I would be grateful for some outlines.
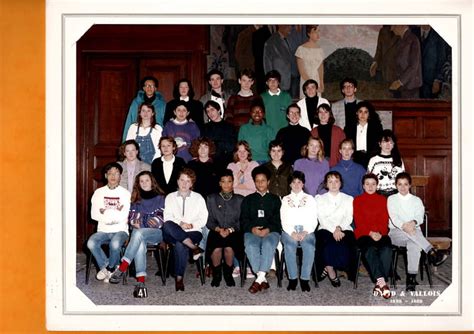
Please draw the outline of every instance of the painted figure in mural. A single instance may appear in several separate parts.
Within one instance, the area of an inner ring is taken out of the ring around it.
[[[340,90],[344,98],[332,104],[332,111],[335,118],[335,125],[339,126],[340,128],[344,129],[346,125],[351,126],[356,123],[356,119],[357,105],[361,100],[357,99],[356,95],[357,89],[358,84],[356,79],[347,77],[340,82]]]
[[[135,98],[132,102],[130,106],[129,111],[127,115],[124,127],[122,137],[122,143],[127,139],[127,134],[130,127],[134,122],[136,122],[139,111],[139,108],[142,103],[146,103],[154,105],[156,124],[163,126],[163,121],[165,110],[165,102],[164,98],[161,93],[157,91],[158,85],[158,81],[155,77],[151,76],[145,76],[141,81],[142,90],[140,90]]]
[[[209,92],[205,94],[200,98],[200,101],[204,106],[208,100],[216,101],[220,106],[221,117],[224,117],[224,112],[226,105],[228,99],[230,94],[228,92],[224,91],[222,86],[224,82],[224,76],[222,72],[216,69],[211,69],[207,74],[207,79],[209,84],[210,90]],[[203,113],[204,123],[210,122],[207,115],[203,109]]]
[[[393,25],[391,28],[396,35],[400,37],[400,40],[397,46],[396,71],[396,79],[390,85],[389,89],[395,98],[419,98],[419,90],[422,85],[421,49],[419,40],[417,38],[409,29],[408,25]]]
[[[257,30],[259,26],[255,25],[250,25],[240,32],[238,35],[235,47],[236,70],[239,71],[246,68],[255,71],[255,60],[253,55],[252,44],[253,33]]]
[[[312,79],[318,83],[318,95],[321,96],[321,94],[324,90],[324,54],[322,49],[319,45],[320,34],[319,25],[306,25],[306,33],[309,39],[305,43],[299,46],[295,53],[298,70],[300,74],[300,98],[303,98],[304,94],[303,85],[307,80]]]
[[[443,79],[443,66],[446,62],[451,51],[450,47],[438,33],[428,25],[421,25],[412,29],[413,33],[418,37],[420,41],[422,58],[421,57],[423,86],[420,89],[420,98],[436,98],[440,95]]]
[[[248,118],[248,113],[252,104],[256,101],[261,101],[261,97],[254,93],[252,89],[254,82],[255,75],[253,71],[249,69],[243,69],[239,75],[238,83],[240,84],[240,90],[234,95],[230,96],[227,103],[227,108],[225,111],[225,118],[235,126],[239,126],[247,122]]]
[[[280,88],[285,91],[289,92],[291,84],[291,65],[293,54],[291,53],[289,43],[287,38],[291,30],[291,25],[279,25],[276,32],[266,41],[264,49],[263,61],[265,74],[266,73],[271,70],[277,70],[281,76]]]
[[[307,41],[306,26],[304,25],[292,25],[291,30],[287,38],[290,48],[291,53],[293,56],[300,45]],[[300,98],[300,80],[301,80],[296,59],[296,57],[292,57],[291,68],[291,84],[290,93],[292,98],[296,99]]]
[[[373,63],[371,64],[369,72],[371,77],[375,77],[377,73],[380,73],[383,81],[389,83],[393,82],[396,78],[396,68],[397,46],[398,42],[400,38],[391,31],[391,25],[383,25],[379,32],[377,41],[377,45]]]
[[[178,81],[175,86],[173,90],[173,100],[170,100],[166,105],[165,116],[163,121],[165,125],[170,119],[174,118],[174,111],[177,105],[181,101],[185,101],[187,104],[187,108],[189,111],[189,118],[193,120],[196,124],[201,130],[204,123],[203,116],[203,104],[199,101],[194,99],[195,93],[191,82],[188,79],[184,78]]]
[[[257,91],[259,94],[265,91],[265,73],[267,73],[264,69],[263,54],[264,56],[264,47],[266,42],[272,34],[269,25],[264,25],[262,26],[256,26],[256,31],[252,35],[252,51],[254,59],[256,77]]]

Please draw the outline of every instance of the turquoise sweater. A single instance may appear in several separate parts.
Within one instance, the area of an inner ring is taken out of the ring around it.
[[[281,91],[279,95],[270,95],[268,90],[261,95],[265,108],[265,118],[268,125],[273,128],[274,132],[276,133],[282,128],[288,125],[286,114],[287,107],[291,104],[292,100],[290,96],[287,92]]]

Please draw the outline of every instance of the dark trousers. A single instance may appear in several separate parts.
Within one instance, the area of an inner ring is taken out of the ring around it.
[[[176,276],[184,276],[190,250],[187,246],[182,243],[183,240],[190,238],[194,244],[198,244],[202,238],[202,233],[197,231],[193,231],[187,232],[182,229],[179,225],[171,221],[164,222],[162,229],[164,242],[170,243],[174,245],[174,260],[175,264],[174,267]]]
[[[320,275],[326,266],[331,266],[335,269],[346,271],[350,280],[354,281],[356,270],[356,254],[354,233],[349,230],[343,231],[345,235],[343,239],[339,241],[335,240],[332,233],[323,229],[316,232],[316,243],[317,251],[316,255],[317,261],[317,267],[318,275]]]
[[[365,259],[369,272],[373,281],[374,281],[378,278],[382,277],[387,281],[390,274],[392,255],[392,244],[389,236],[387,235],[382,237],[379,241],[375,241],[369,236],[363,236],[357,239],[357,245],[361,250],[362,254]]]

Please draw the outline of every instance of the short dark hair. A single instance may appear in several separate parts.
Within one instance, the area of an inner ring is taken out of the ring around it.
[[[313,79],[309,79],[305,81],[302,87],[303,92],[306,97],[307,97],[306,90],[306,89],[310,84],[314,84],[316,85],[316,89],[318,89],[319,86],[317,81]]]
[[[314,122],[319,125],[320,124],[319,115],[318,117],[319,111],[319,109],[323,109],[329,112],[329,117],[328,124],[330,124],[331,125],[335,123],[335,118],[333,114],[332,109],[330,105],[326,103],[322,103],[324,104],[319,105],[316,110]]]
[[[297,108],[301,116],[301,110],[300,106],[296,103],[293,103],[289,105],[286,110],[286,114],[288,115],[291,108]]]
[[[234,179],[234,175],[232,171],[233,170],[231,170],[227,168],[227,169],[222,170],[219,174],[219,181],[224,177],[231,177],[233,181]]]
[[[378,185],[379,181],[377,175],[376,175],[372,173],[368,173],[363,176],[362,181],[361,180],[362,186],[365,182],[365,180],[369,179],[373,179],[375,180],[377,185]]]
[[[212,69],[207,73],[206,78],[208,81],[211,79],[211,76],[216,74],[220,76],[221,79],[224,79],[224,77],[223,73],[219,70],[215,68]]]
[[[340,90],[344,89],[343,88],[345,83],[350,83],[355,87],[353,88],[357,88],[358,83],[356,79],[349,77],[345,77],[344,79],[340,81]]]
[[[145,76],[140,82],[140,87],[143,87],[145,84],[145,82],[150,80],[154,82],[155,87],[158,88],[158,86],[159,82],[157,78],[153,76]]]
[[[117,168],[120,172],[120,174],[122,174],[123,170],[122,166],[117,162],[111,162],[107,164],[103,167],[103,174],[107,174],[108,171],[113,168]]]
[[[281,74],[276,70],[269,70],[265,75],[265,82],[272,78],[274,78],[278,80],[278,82],[281,82]]]
[[[256,180],[256,176],[262,174],[263,174],[266,176],[267,180],[270,180],[271,176],[271,173],[268,168],[262,165],[256,167],[252,170],[251,174],[254,181]]]
[[[206,111],[209,106],[213,107],[214,108],[218,111],[222,110],[221,109],[221,108],[220,104],[215,101],[211,100],[208,100],[204,105],[204,110]]]
[[[262,110],[264,114],[265,112],[265,106],[262,100],[258,98],[256,99],[254,99],[251,104],[250,107],[249,111],[250,111],[255,107],[260,107]]]
[[[306,28],[306,35],[309,37],[310,34],[313,29],[316,29],[320,26],[318,25],[307,25]]]
[[[400,179],[404,179],[408,180],[408,181],[411,186],[412,182],[412,179],[410,174],[406,172],[402,172],[398,174],[397,175],[395,179],[395,185]]]
[[[328,179],[332,176],[340,180],[341,185],[340,188],[341,190],[343,187],[343,179],[340,173],[336,171],[331,171],[327,172],[324,178],[324,188],[327,189],[328,189],[327,182],[328,184]]]
[[[283,151],[284,149],[283,144],[284,143],[280,140],[275,139],[271,141],[270,142],[268,146],[268,150],[271,151],[272,148],[277,147],[278,147],[278,146],[282,148]]]
[[[190,80],[185,78],[183,78],[179,80],[174,87],[173,92],[173,96],[175,99],[179,99],[180,98],[179,87],[181,83],[187,83],[189,88],[188,97],[191,99],[189,100],[193,99],[193,98],[195,94],[192,84]]]
[[[255,78],[255,73],[252,69],[246,68],[244,69],[242,69],[239,74],[239,79],[243,77],[241,76],[246,76],[251,79],[254,80]]]
[[[197,158],[199,155],[198,151],[201,144],[207,145],[209,149],[209,157],[210,157],[214,156],[216,152],[216,148],[215,144],[210,138],[206,137],[200,137],[193,140],[189,149],[189,152],[193,158]]]
[[[294,179],[298,179],[299,180],[304,184],[305,184],[305,176],[304,172],[300,171],[293,171],[288,177],[288,184],[290,184]]]

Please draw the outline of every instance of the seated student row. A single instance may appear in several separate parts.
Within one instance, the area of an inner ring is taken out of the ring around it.
[[[157,243],[162,240],[175,245],[175,261],[176,291],[184,290],[183,277],[189,250],[197,257],[201,251],[196,244],[202,239],[201,229],[206,223],[211,229],[208,245],[213,265],[213,286],[218,286],[220,278],[220,261],[224,253],[224,277],[228,286],[234,285],[232,274],[233,257],[241,252],[242,243],[239,230],[243,230],[245,249],[251,266],[257,277],[249,289],[252,294],[270,288],[266,278],[283,225],[283,237],[290,280],[288,290],[295,290],[297,282],[294,276],[296,267],[295,242],[310,241],[302,244],[304,255],[301,285],[303,291],[309,291],[308,269],[312,267],[311,258],[314,254],[314,231],[317,218],[320,224],[316,238],[323,269],[320,278],[328,276],[333,286],[340,286],[335,268],[350,268],[353,240],[350,224],[352,220],[352,197],[338,192],[343,180],[338,172],[328,172],[325,177],[325,183],[330,192],[316,197],[316,209],[292,214],[292,209],[311,206],[312,196],[303,193],[304,174],[296,171],[290,176],[292,193],[281,201],[277,196],[269,193],[268,188],[270,177],[268,169],[262,166],[255,168],[252,174],[257,191],[243,199],[232,191],[232,171],[226,171],[220,178],[221,193],[208,196],[207,208],[202,196],[190,190],[197,178],[191,169],[184,168],[179,174],[177,191],[166,196],[163,209],[163,194],[150,172],[142,171],[136,179],[132,196],[132,206],[129,217],[133,231],[130,242],[119,266],[115,267],[118,262],[118,252],[127,237],[127,221],[130,193],[119,185],[121,166],[115,162],[105,166],[107,185],[96,190],[92,199],[92,218],[98,221],[98,232],[91,236],[88,245],[100,268],[96,278],[117,283],[134,257],[137,264],[137,284],[134,296],[147,296],[143,293],[146,263],[146,242]],[[396,224],[402,224],[403,233],[397,233],[397,241],[411,242],[411,231],[416,231],[416,223],[406,228],[401,217],[395,216]],[[374,292],[379,292],[386,297],[386,285],[379,285],[386,282],[379,277]],[[440,264],[443,260],[429,247],[424,245],[424,250],[429,251],[434,263]],[[110,241],[110,259],[105,255],[100,246],[103,241]],[[416,242],[427,241],[416,232]],[[406,185],[401,185],[400,194],[409,189]],[[311,226],[293,226],[297,223]],[[228,210],[222,215],[221,207]],[[297,216],[308,219],[296,220]],[[229,208],[226,202],[233,203]],[[298,207],[294,200],[299,200]],[[378,180],[372,175],[373,180]]]

